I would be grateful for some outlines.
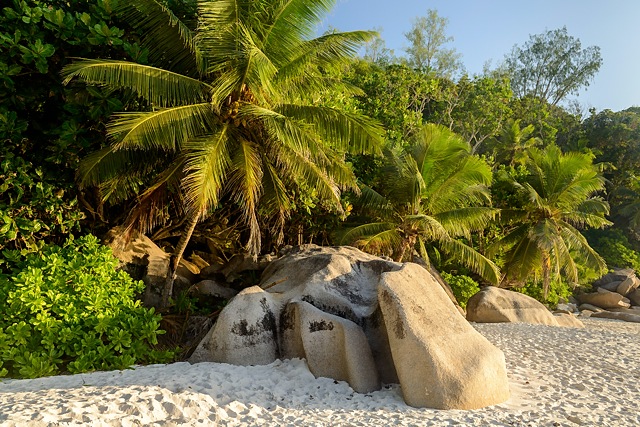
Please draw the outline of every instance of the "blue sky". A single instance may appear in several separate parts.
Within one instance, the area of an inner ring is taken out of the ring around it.
[[[330,26],[342,31],[382,28],[381,35],[388,47],[394,50],[396,55],[403,55],[407,42],[403,34],[411,28],[414,17],[427,15],[427,9],[436,9],[440,15],[449,19],[447,33],[455,39],[450,45],[462,54],[463,63],[470,74],[480,73],[486,61],[491,60],[494,65],[500,62],[515,44],[521,45],[527,41],[530,35],[566,26],[569,34],[580,39],[583,47],[594,45],[600,46],[604,63],[588,90],[581,92],[577,98],[584,108],[609,109],[616,111],[640,105],[640,0],[539,0],[535,1],[491,0],[337,0],[337,5],[324,21],[323,29]]]

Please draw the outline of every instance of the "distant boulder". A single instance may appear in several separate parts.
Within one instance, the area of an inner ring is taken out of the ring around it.
[[[470,298],[467,304],[467,319],[472,322],[485,323],[495,323],[506,322],[540,324],[554,326],[558,326],[558,322],[551,312],[542,304],[535,299],[520,293],[492,286],[487,286]]]

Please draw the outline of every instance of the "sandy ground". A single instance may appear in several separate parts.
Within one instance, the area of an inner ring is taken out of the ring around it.
[[[399,386],[391,385],[369,395],[354,393],[346,383],[324,378],[315,379],[302,360],[279,361],[267,366],[242,367],[209,363],[193,365],[182,363],[141,367],[131,370],[54,377],[32,380],[5,380],[0,382],[0,426],[122,425],[127,426],[217,425],[320,426],[606,426],[640,426],[640,325],[604,319],[587,319],[585,329],[578,329],[519,324],[475,324],[476,329],[505,352],[512,395],[506,403],[473,411],[443,411],[412,408],[403,403]]]

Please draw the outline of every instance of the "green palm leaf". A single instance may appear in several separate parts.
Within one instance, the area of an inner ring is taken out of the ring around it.
[[[175,151],[180,149],[180,144],[189,139],[206,134],[216,125],[216,117],[211,110],[211,105],[207,103],[201,103],[162,109],[150,112],[140,112],[122,113],[115,115],[107,127],[108,135],[116,141],[113,146],[115,150],[130,149],[160,149],[168,151]]]
[[[213,88],[209,85],[199,80],[159,68],[124,61],[110,60],[97,60],[81,59],[63,67],[62,74],[64,78],[63,83],[68,84],[72,79],[77,77],[87,83],[119,89],[124,88],[131,89],[154,105],[159,107],[176,106],[200,103],[208,99]]]
[[[184,74],[194,76],[198,75],[203,68],[201,55],[196,45],[192,32],[175,16],[171,10],[164,5],[153,0],[137,0],[133,2],[119,2],[115,11],[134,28],[138,29],[142,35],[142,45],[150,50],[150,62],[162,65],[165,68]]]

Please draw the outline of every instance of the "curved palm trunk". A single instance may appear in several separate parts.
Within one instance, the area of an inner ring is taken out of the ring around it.
[[[403,239],[400,249],[394,252],[393,257],[394,262],[402,262],[405,255],[408,250],[410,251],[410,259],[413,260],[413,253],[412,251],[415,246],[416,242],[416,236],[410,236],[410,237]]]
[[[550,279],[551,261],[550,256],[548,252],[544,251],[542,257],[542,262],[543,284],[543,296],[546,301],[549,293],[550,285]]]
[[[161,308],[163,309],[168,306],[169,300],[173,293],[173,288],[174,282],[177,276],[176,272],[183,255],[202,213],[202,211],[199,211],[189,219],[186,230],[182,235],[180,239],[169,264],[168,272],[163,289],[162,295]]]

